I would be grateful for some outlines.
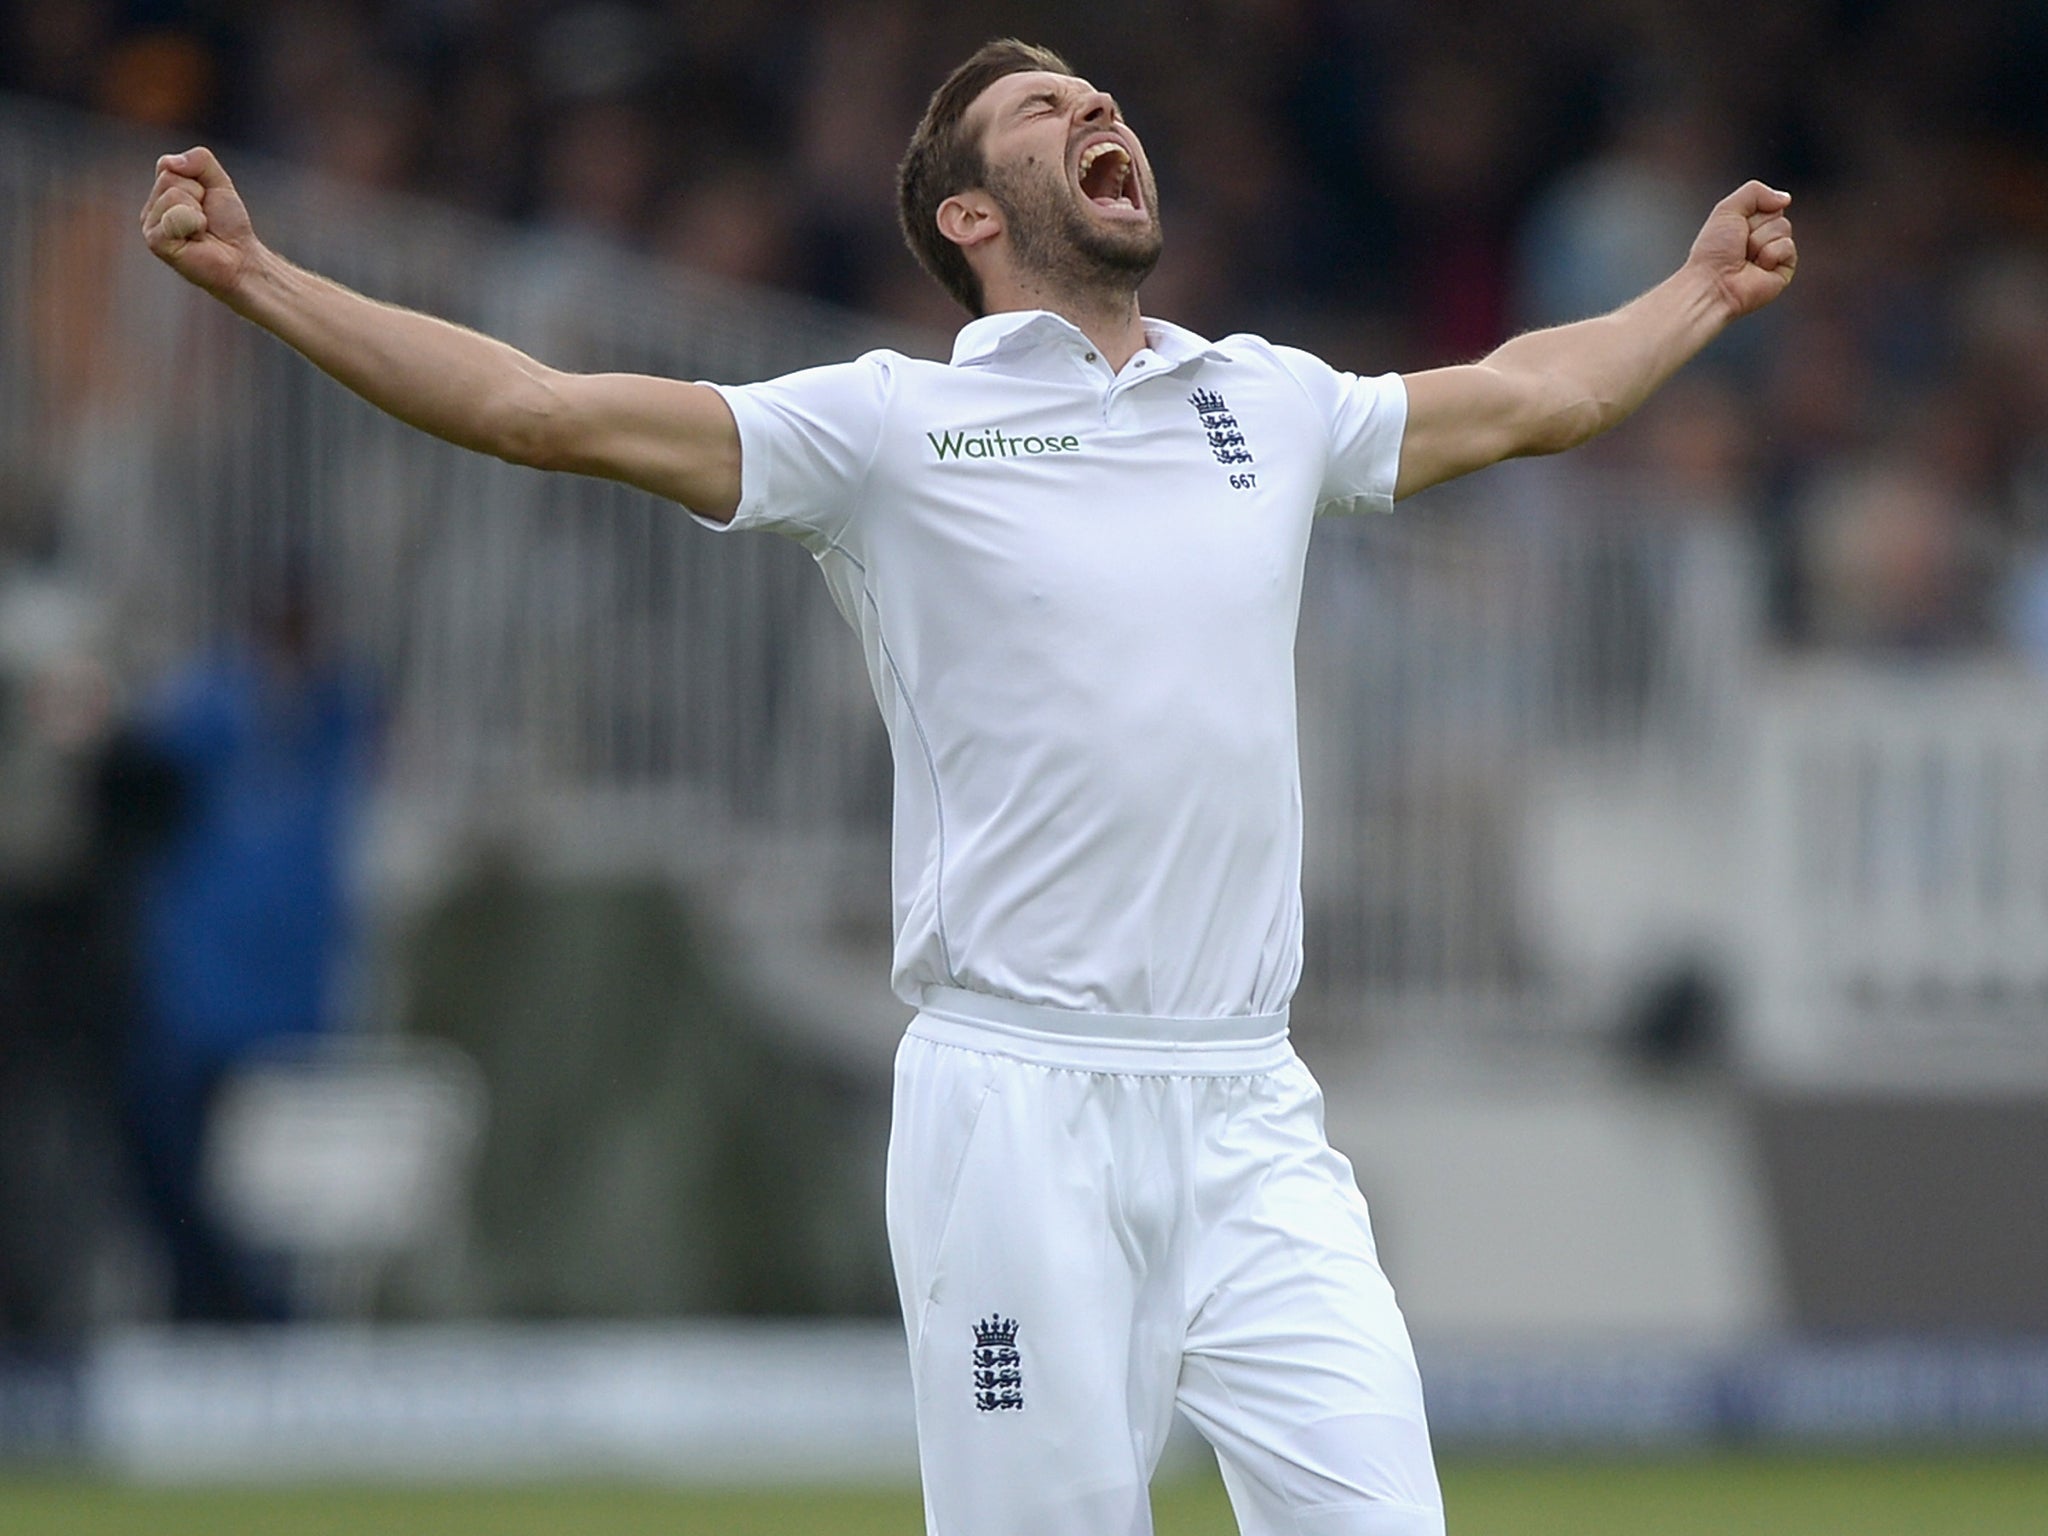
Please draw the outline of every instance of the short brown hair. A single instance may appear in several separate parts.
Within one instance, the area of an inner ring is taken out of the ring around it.
[[[912,137],[898,172],[898,213],[904,237],[923,268],[977,318],[984,313],[982,286],[960,247],[941,233],[936,224],[936,211],[947,198],[985,184],[987,166],[979,136],[962,131],[967,108],[993,83],[1011,74],[1038,71],[1072,75],[1072,67],[1054,51],[1011,38],[989,41],[953,71],[934,93]]]

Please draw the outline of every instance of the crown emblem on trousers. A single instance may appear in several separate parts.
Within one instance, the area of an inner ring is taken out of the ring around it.
[[[980,1412],[1020,1410],[1024,1407],[1021,1354],[1016,1345],[1019,1324],[1016,1320],[994,1313],[973,1325],[974,1342],[971,1377],[975,1405]]]

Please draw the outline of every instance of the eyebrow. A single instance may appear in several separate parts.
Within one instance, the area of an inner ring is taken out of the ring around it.
[[[1018,101],[1012,115],[1020,114],[1028,108],[1041,103],[1057,107],[1063,99],[1074,93],[1074,88],[1047,86],[1032,92]],[[1120,119],[1122,115],[1120,105],[1111,97],[1111,115]],[[1094,87],[1082,83],[1080,89],[1093,92]]]

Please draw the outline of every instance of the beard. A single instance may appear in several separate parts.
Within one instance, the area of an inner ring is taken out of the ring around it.
[[[1163,240],[1156,212],[1156,193],[1148,180],[1143,189],[1147,220],[1143,226],[1107,226],[1090,219],[1065,178],[1033,173],[1031,162],[1020,168],[989,166],[983,186],[1002,213],[1019,267],[1037,274],[1057,291],[1133,293],[1159,261]]]

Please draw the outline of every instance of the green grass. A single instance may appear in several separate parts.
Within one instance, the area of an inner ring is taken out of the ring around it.
[[[1717,1456],[1681,1461],[1448,1462],[1443,1475],[1451,1536],[1727,1536],[2044,1536],[2048,1531],[2048,1453],[1948,1457],[1902,1452],[1862,1457]]]
[[[1443,1469],[1452,1536],[1743,1536],[2039,1536],[2048,1531],[2048,1452],[2002,1456],[1945,1457],[1911,1454],[1830,1458],[1727,1455],[1685,1460],[1448,1461]],[[0,1532],[34,1536],[515,1536],[908,1536],[923,1530],[912,1491],[719,1491],[574,1484],[471,1488],[298,1487],[221,1489],[135,1487],[64,1478],[0,1480]],[[1219,1484],[1200,1478],[1158,1489],[1155,1504],[1159,1536],[1231,1536],[1236,1531]]]

